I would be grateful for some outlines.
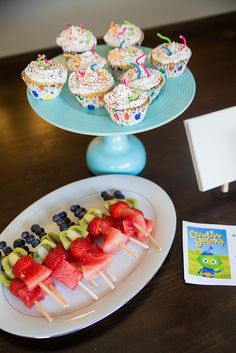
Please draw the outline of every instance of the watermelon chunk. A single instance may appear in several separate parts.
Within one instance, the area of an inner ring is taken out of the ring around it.
[[[77,286],[82,277],[82,273],[79,268],[76,267],[69,263],[68,261],[64,260],[59,264],[59,266],[53,272],[52,274],[53,276],[64,284],[71,289],[74,290]]]
[[[146,229],[146,223],[144,217],[139,213],[131,209],[128,209],[123,212],[123,222],[124,232],[128,237],[132,237],[136,236],[140,241],[145,241],[147,238],[142,232],[138,231],[134,224],[135,223],[139,224],[145,231]]]
[[[122,244],[126,244],[128,241],[128,237],[123,233],[119,230],[113,227],[110,227],[109,231],[107,231],[104,235],[104,240],[102,248],[104,252],[109,254],[113,254],[117,253],[120,249],[120,245]]]
[[[30,291],[31,291],[38,286],[38,284],[46,280],[50,275],[52,271],[46,267],[42,265],[35,262],[31,265],[31,266],[27,268],[27,272],[25,269],[24,278],[22,278],[24,282]]]
[[[155,228],[155,222],[149,219],[145,219],[146,226],[146,230],[151,234],[152,234]]]
[[[103,271],[107,269],[108,269],[111,264],[111,260],[112,261],[110,256],[106,254],[101,254],[97,253],[97,256],[93,256],[91,255],[89,263],[85,264],[82,265],[82,270],[84,279],[88,281],[92,280],[98,277],[99,275],[99,271]]]

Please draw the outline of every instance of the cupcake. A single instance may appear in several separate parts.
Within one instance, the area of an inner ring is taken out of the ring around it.
[[[134,45],[140,46],[143,40],[144,36],[142,30],[126,19],[122,24],[116,24],[112,21],[110,25],[110,27],[106,34],[104,36],[104,40],[108,46],[112,47],[113,48],[119,47],[122,41],[124,40],[125,42],[125,46],[127,47],[132,46],[136,46]]]
[[[119,125],[128,126],[136,125],[141,122],[144,118],[148,108],[150,104],[150,100],[148,95],[145,91],[137,90],[129,87],[124,84],[119,84],[110,92],[105,95],[104,100],[104,105],[110,116],[113,122]]]
[[[57,45],[61,47],[64,53],[80,53],[91,50],[94,45],[96,46],[97,41],[95,36],[87,29],[84,28],[83,25],[77,26],[72,25],[68,25],[66,29],[64,29],[56,40]]]
[[[79,70],[85,70],[89,67],[90,67],[94,64],[96,64],[96,67],[102,69],[107,67],[108,66],[107,61],[106,59],[93,51],[87,51],[83,53],[75,55],[71,54],[67,54],[63,55],[67,58],[68,58],[67,65],[68,68],[71,72]]]
[[[135,67],[132,68],[127,71],[122,77],[122,79],[126,82],[129,87],[136,89],[140,88],[141,89],[147,93],[149,97],[151,102],[157,97],[160,91],[164,84],[165,80],[164,76],[159,70],[151,68],[147,69],[145,63],[144,65],[140,65],[134,64]]]
[[[122,75],[129,69],[132,67],[131,62],[136,62],[136,60],[138,60],[140,65],[141,64],[145,62],[145,55],[141,49],[140,48],[132,47],[125,48],[121,47],[123,48],[116,48],[110,51],[109,51],[107,59],[112,71],[112,73],[117,80],[120,80]]]
[[[88,68],[84,71],[79,71],[71,73],[69,79],[68,83],[70,91],[73,93],[81,106],[90,110],[103,107],[104,103],[103,99],[105,94],[109,92],[114,86],[114,80],[112,75],[105,69],[96,68],[92,65],[93,66]]]
[[[28,88],[29,92],[36,98],[46,100],[52,99],[58,96],[61,91],[63,86],[67,79],[67,71],[66,67],[52,60],[47,60],[45,55],[40,55],[36,61],[32,61],[24,70],[21,75]]]
[[[150,52],[150,56],[149,56],[151,63],[163,73],[166,77],[173,78],[178,76],[183,73],[192,54],[191,50],[187,47],[185,38],[182,36],[180,36],[184,43],[171,42],[171,39],[159,35],[159,37],[167,39],[169,41],[158,46]]]

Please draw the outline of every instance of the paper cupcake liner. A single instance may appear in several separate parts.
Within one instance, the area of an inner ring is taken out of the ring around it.
[[[105,106],[113,122],[119,125],[128,126],[132,126],[141,123],[144,119],[148,108],[150,104],[150,100],[148,98],[147,103],[146,103],[139,107],[130,109],[119,110],[111,109]]]
[[[102,93],[98,93],[94,94],[88,95],[83,95],[75,94],[75,96],[79,103],[83,108],[87,108],[88,110],[92,110],[96,109],[101,108],[104,106],[104,102],[103,97],[104,99],[104,94]]]
[[[165,77],[172,78],[180,76],[184,71],[186,67],[189,60],[189,59],[182,60],[177,63],[162,64],[153,60],[152,57],[153,56],[150,56],[150,60],[153,66],[155,66]]]
[[[61,92],[63,86],[62,83],[45,84],[33,83],[32,81],[28,82],[25,81],[27,80],[24,80],[26,84],[28,89],[32,96],[33,96],[37,99],[48,100],[56,98]]]

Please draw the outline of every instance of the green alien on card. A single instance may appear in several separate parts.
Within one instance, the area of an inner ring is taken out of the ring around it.
[[[223,271],[223,269],[222,268],[217,270],[216,269],[220,267],[222,265],[222,261],[221,260],[218,256],[209,251],[214,249],[210,246],[209,249],[203,252],[202,253],[197,259],[197,261],[201,264],[202,268],[198,271],[198,274],[202,274],[203,277],[214,278],[214,276],[215,274]]]

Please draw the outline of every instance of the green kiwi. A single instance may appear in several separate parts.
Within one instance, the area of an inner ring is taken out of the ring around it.
[[[10,280],[2,273],[0,273],[0,284],[1,282],[4,286],[9,287],[11,282],[11,280]]]
[[[67,230],[60,232],[59,237],[60,235],[60,240],[66,250],[68,250],[69,249],[72,242],[72,241],[67,234]]]
[[[138,203],[136,199],[134,198],[119,199],[113,198],[113,199],[105,201],[104,200],[104,205],[105,209],[109,211],[109,207],[113,204],[119,201],[124,201],[128,203],[130,207],[131,208],[137,208]]]
[[[24,249],[19,247],[15,247],[17,248],[14,248],[13,253],[15,254],[20,258],[27,255],[27,251]]]
[[[42,263],[50,251],[56,246],[55,243],[47,239],[43,239],[39,245],[35,247],[34,252],[34,260],[39,263]]]
[[[12,252],[8,255],[8,257],[10,262],[13,267],[15,264],[20,258],[16,253]]]
[[[67,235],[70,239],[72,241],[79,237],[81,238],[85,238],[88,234],[87,230],[80,225],[76,225],[72,226],[66,231]]]
[[[126,201],[129,205],[131,208],[137,208],[138,207],[138,203],[137,199],[133,198],[127,198],[123,201]]]
[[[47,234],[50,239],[49,240],[51,239],[53,242],[58,243],[60,242],[60,238],[59,234],[52,232],[51,232],[47,233]]]
[[[89,224],[93,219],[95,217],[100,217],[100,219],[103,215],[102,211],[98,209],[94,208],[89,208],[84,216],[79,222],[79,223],[83,228],[87,229],[87,228]]]
[[[15,277],[13,273],[12,272],[12,268],[13,266],[9,258],[9,256],[5,256],[2,260],[2,265],[4,272],[5,275],[10,279],[14,279]]]

